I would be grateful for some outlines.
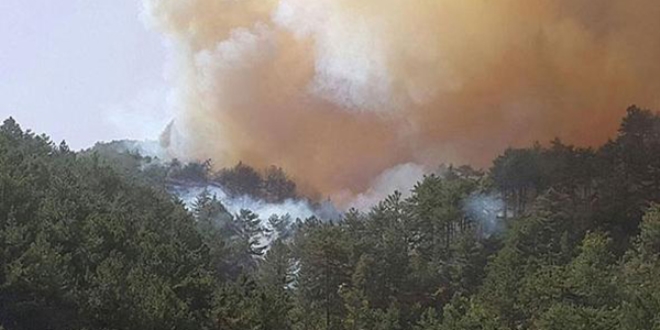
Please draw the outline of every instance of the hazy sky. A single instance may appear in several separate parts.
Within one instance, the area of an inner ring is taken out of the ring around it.
[[[73,149],[87,147],[97,141],[128,137],[146,138],[155,136],[167,120],[164,109],[165,84],[163,76],[164,48],[159,34],[147,30],[140,19],[141,3],[137,0],[0,0],[0,117],[13,116],[25,128],[50,135],[57,143],[64,138]]]

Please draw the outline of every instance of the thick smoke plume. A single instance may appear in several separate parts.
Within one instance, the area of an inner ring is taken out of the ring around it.
[[[656,0],[540,0],[468,1],[446,0],[144,0],[146,22],[170,40],[170,63],[168,70],[174,86],[170,101],[177,118],[162,138],[172,155],[185,159],[212,159],[220,166],[232,165],[241,160],[260,168],[273,163],[286,169],[307,190],[333,196],[364,192],[381,173],[400,164],[415,163],[430,166],[443,162],[468,163],[483,166],[505,147],[558,137],[574,144],[591,145],[603,142],[614,133],[625,108],[632,103],[660,109],[660,7]]]

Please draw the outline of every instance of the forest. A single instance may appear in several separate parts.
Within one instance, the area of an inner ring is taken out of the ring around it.
[[[262,171],[241,163],[232,168],[213,171],[210,161],[197,163],[165,162],[135,153],[120,152],[109,143],[75,153],[65,144],[24,129],[10,117],[0,126],[0,330],[114,329],[331,330],[468,330],[537,329],[541,330],[660,329],[660,203],[660,143],[660,115],[632,105],[624,113],[617,135],[599,148],[575,147],[558,140],[504,150],[485,171],[465,166],[449,166],[418,181],[408,196],[396,191],[369,210],[349,210],[339,219],[272,217],[263,220],[249,209],[232,214],[211,193],[201,193],[190,208],[167,187],[181,181],[211,182],[236,195],[250,195],[274,202],[300,197],[295,184],[281,168],[272,167]],[[476,196],[496,196],[505,204],[496,217],[496,226],[481,221],[479,215],[466,211],[465,201]]]

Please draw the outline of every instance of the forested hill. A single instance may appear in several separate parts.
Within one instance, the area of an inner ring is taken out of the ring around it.
[[[200,194],[190,211],[166,189],[170,181],[196,175],[234,188],[236,194],[250,193],[274,201],[296,196],[295,186],[280,169],[263,175],[243,164],[210,177],[206,164],[161,164],[137,154],[104,152],[100,148],[76,154],[63,143],[56,145],[45,136],[22,130],[13,119],[6,120],[0,129],[0,329],[128,329],[319,330],[604,329],[660,329],[660,207],[653,202],[660,202],[660,116],[632,106],[626,113],[617,136],[598,149],[577,148],[559,142],[503,151],[487,172],[451,167],[441,175],[429,175],[415,186],[409,199],[396,192],[371,210],[349,211],[339,222],[313,218],[293,220],[286,217],[260,219],[248,209],[232,215],[213,195]],[[502,199],[506,207],[499,211],[497,232],[465,205],[484,196]],[[260,177],[250,185],[244,180]]]

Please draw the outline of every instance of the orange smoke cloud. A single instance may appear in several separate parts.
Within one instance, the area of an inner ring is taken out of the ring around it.
[[[222,167],[242,160],[256,166],[276,164],[285,168],[308,190],[330,195],[364,192],[379,174],[399,164],[414,163],[431,166],[442,162],[469,163],[483,166],[505,147],[558,138],[582,145],[597,145],[613,135],[625,108],[632,103],[660,109],[660,9],[655,0],[607,1],[575,0],[472,0],[144,0],[147,22],[169,38],[173,93],[172,102],[177,118],[168,135],[170,153],[184,159],[211,159]]]

